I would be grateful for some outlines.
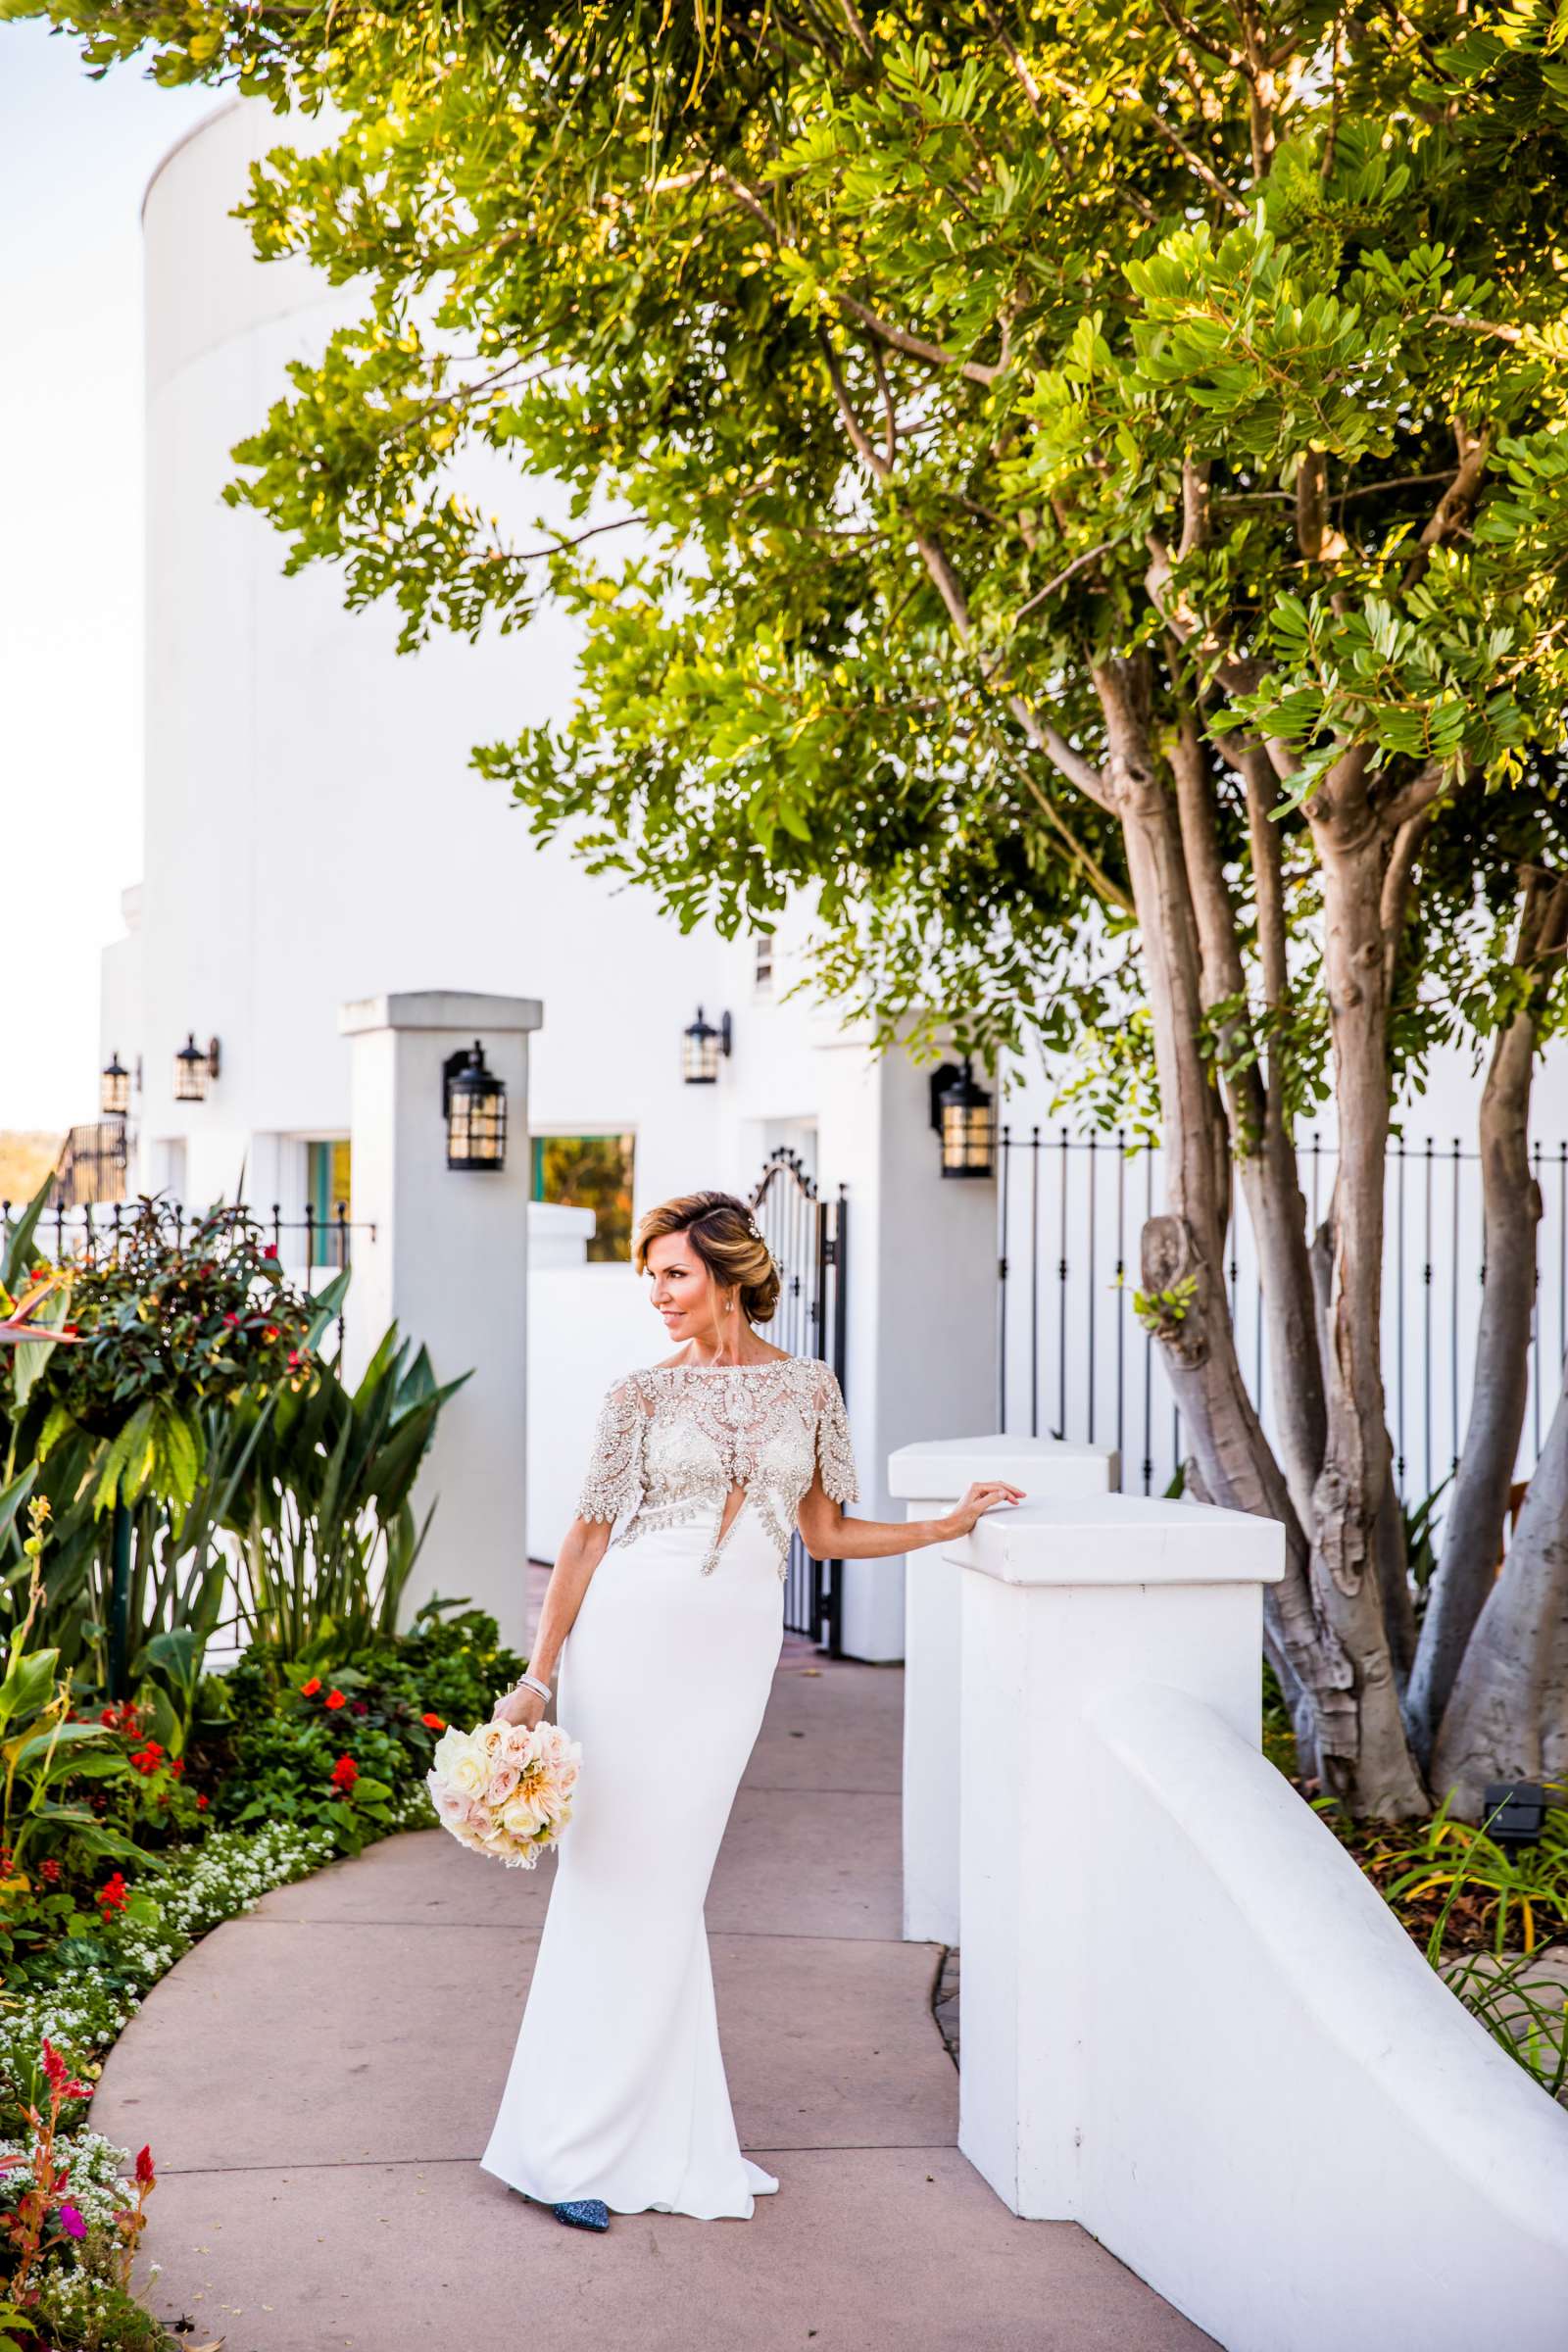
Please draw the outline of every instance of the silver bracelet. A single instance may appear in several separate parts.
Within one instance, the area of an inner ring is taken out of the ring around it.
[[[518,1688],[527,1688],[538,1693],[548,1702],[554,1695],[551,1686],[525,1672],[518,1677]]]

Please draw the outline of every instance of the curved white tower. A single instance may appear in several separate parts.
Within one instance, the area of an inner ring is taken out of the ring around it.
[[[145,863],[136,957],[120,950],[107,974],[106,1042],[142,1053],[144,1173],[200,1200],[236,1188],[243,1160],[252,1198],[304,1198],[289,1142],[346,1134],[349,1085],[337,1005],[374,993],[433,987],[543,996],[548,1026],[538,1042],[533,1109],[546,1125],[639,1129],[639,1189],[693,1180],[695,1158],[711,1157],[719,1089],[700,1106],[675,1083],[680,1031],[698,1004],[732,1002],[744,958],[710,936],[684,940],[645,896],[594,884],[561,849],[540,850],[504,792],[470,770],[469,747],[567,708],[574,658],[566,625],[549,613],[520,634],[472,647],[448,637],[400,660],[391,612],[346,613],[339,575],[325,566],[284,579],[285,542],[260,517],[222,503],[233,449],[286,390],[285,364],[315,354],[355,303],[300,262],[259,263],[232,213],[253,161],[287,138],[321,134],[242,100],[220,110],[167,156],[146,192],[148,662]],[[174,1102],[172,1057],[190,1033],[221,1041],[220,1075],[203,1103]],[[481,485],[492,507],[504,498],[523,528],[550,494],[510,475]],[[661,1126],[678,1116],[664,1172]]]

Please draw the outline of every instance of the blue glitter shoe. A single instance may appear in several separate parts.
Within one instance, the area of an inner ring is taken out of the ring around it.
[[[608,2206],[600,2199],[588,2198],[554,2204],[553,2209],[558,2221],[567,2226],[598,2231],[606,2231],[611,2224]]]

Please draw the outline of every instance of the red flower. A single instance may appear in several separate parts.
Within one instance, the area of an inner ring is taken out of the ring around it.
[[[52,2091],[62,2098],[83,2097],[90,2095],[84,2085],[74,2081],[65,2060],[45,2037],[41,2044],[43,2068]],[[69,2167],[61,2169],[58,2178],[63,2183]]]
[[[98,1891],[96,1898],[102,1913],[106,1920],[114,1913],[123,1909],[128,1899],[128,1890],[122,1872],[117,1870]]]
[[[331,1775],[332,1784],[346,1793],[352,1789],[359,1776],[359,1768],[351,1755],[344,1753],[338,1758]]]
[[[289,1368],[296,1368],[302,1361],[301,1351],[297,1348],[289,1349],[287,1360]]]
[[[265,1259],[275,1259],[278,1253],[276,1244],[271,1244],[265,1247],[262,1253]]]
[[[433,1730],[442,1730],[446,1728],[445,1721],[437,1713],[426,1711],[420,1715],[420,1722],[426,1727]]]
[[[100,1714],[99,1720],[102,1725],[111,1727],[116,1724],[117,1716],[117,1709],[111,1705],[105,1707]]]
[[[198,1810],[208,1809],[211,1799],[203,1792],[196,1797],[196,1805]]]
[[[236,1313],[228,1312],[222,1316],[223,1325],[230,1328],[238,1328],[241,1319]]]
[[[345,1693],[335,1688],[329,1690],[323,1703],[326,1708],[331,1710],[341,1709],[347,1702]]]
[[[313,1676],[301,1686],[301,1694],[305,1696],[313,1696],[320,1688],[320,1677]]]
[[[158,1741],[149,1739],[142,1748],[132,1753],[129,1760],[135,1770],[145,1776],[149,1776],[158,1770],[166,1752]]]
[[[184,1759],[180,1757],[171,1758],[170,1769],[173,1776],[177,1778],[182,1776],[184,1771]]]
[[[67,1336],[76,1336],[79,1328],[75,1322],[67,1322],[62,1327],[63,1333]]]
[[[277,1327],[268,1325],[264,1332],[264,1339],[268,1342],[274,1342],[279,1336]]]
[[[47,1883],[54,1884],[61,1878],[61,1864],[56,1857],[48,1857],[40,1864],[40,1874]]]
[[[137,2155],[135,2161],[135,2179],[139,2186],[150,2188],[156,2184],[154,2167],[150,2145],[144,2145]]]

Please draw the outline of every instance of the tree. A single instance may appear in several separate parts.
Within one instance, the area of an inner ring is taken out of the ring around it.
[[[1568,1558],[1537,1512],[1490,1592],[1523,1407],[1534,1215],[1523,1145],[1536,1054],[1561,1015],[1568,321],[1552,194],[1568,157],[1568,75],[1545,5],[1335,8],[1034,6],[613,4],[593,13],[484,0],[462,15],[60,3],[99,63],[148,42],[166,78],[228,74],[281,102],[332,97],[345,127],[321,154],[272,156],[246,208],[261,252],[304,251],[368,305],[240,451],[242,498],[289,536],[289,564],[338,563],[350,603],[395,597],[410,648],[436,628],[519,627],[542,595],[572,607],[586,641],[574,719],[477,753],[548,830],[652,885],[683,922],[766,923],[793,888],[819,893],[822,975],[893,1028],[934,1005],[976,1051],[1089,1025],[1104,1081],[1157,1098],[1168,1197],[1143,1237],[1143,1292],[1208,1496],[1285,1521],[1289,1560],[1268,1636],[1309,1762],[1356,1807],[1401,1817],[1426,1808],[1432,1752],[1473,1811],[1482,1779],[1540,1754],[1562,1688],[1540,1654],[1568,1603]],[[1416,1627],[1392,1479],[1381,1368],[1384,1167],[1394,1103],[1436,1039],[1462,1031],[1494,1042],[1482,1122],[1490,1258],[1475,1414],[1430,1609]],[[514,543],[454,487],[454,463],[476,442],[572,486],[576,527]],[[1243,1384],[1220,1270],[1234,1185],[1255,1231],[1276,1384],[1272,1446]],[[1332,1083],[1340,1170],[1323,1229],[1308,1236],[1293,1129]]]

